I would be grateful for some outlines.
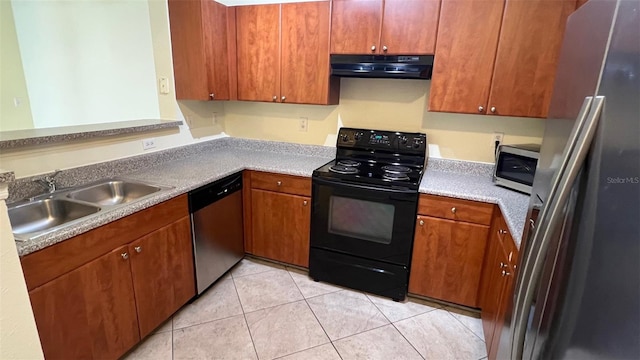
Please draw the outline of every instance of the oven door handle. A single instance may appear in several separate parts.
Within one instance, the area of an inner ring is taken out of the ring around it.
[[[335,186],[335,185],[353,188],[365,190],[374,190],[400,194],[415,194],[419,191],[403,188],[391,188],[358,184],[356,184],[338,179],[327,180],[321,178],[313,177],[311,182],[321,185],[326,185]]]

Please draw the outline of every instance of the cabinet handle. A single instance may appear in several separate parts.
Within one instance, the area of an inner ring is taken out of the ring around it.
[[[386,45],[383,45],[382,51],[383,50],[385,52],[387,52],[388,48]]]
[[[141,253],[142,249],[141,250],[141,246],[138,246],[134,247],[134,249],[137,253]]]
[[[483,106],[479,106],[478,108],[478,112],[482,113],[484,111],[484,107]]]
[[[491,107],[490,109],[491,113],[495,113],[496,111],[496,107]]]
[[[303,206],[306,206],[308,203],[308,201],[306,200],[303,201]]]
[[[283,95],[281,98],[281,102],[282,100],[284,102],[286,99],[285,95],[284,97]]]
[[[281,181],[277,181],[277,186],[281,186],[282,184],[282,182]]]
[[[209,95],[210,99],[214,100],[213,99],[215,98],[215,94],[214,93],[210,93]]]
[[[420,220],[419,223],[420,226],[423,226],[424,224],[424,220]]]
[[[374,45],[371,46],[371,50],[373,53],[376,49],[376,46]]]
[[[274,102],[277,101],[277,96],[274,95],[272,98],[272,99]]]
[[[451,211],[454,215],[455,214],[457,210],[454,206],[453,208],[452,206]]]
[[[122,259],[127,260],[129,256],[127,252],[125,252],[121,254]]]
[[[501,273],[501,274],[503,277],[506,276],[512,275],[510,273],[505,270],[504,269]]]

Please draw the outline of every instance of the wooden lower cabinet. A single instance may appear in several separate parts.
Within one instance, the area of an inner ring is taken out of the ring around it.
[[[190,219],[186,217],[135,241],[129,245],[128,250],[131,255],[131,270],[135,292],[140,335],[143,338],[160,325],[190,299],[195,295],[194,271],[191,239],[190,234]]]
[[[309,197],[255,189],[251,189],[251,213],[252,253],[255,255],[308,268],[311,202]]]
[[[418,215],[417,220],[408,292],[472,307],[477,307],[477,298],[489,227],[484,225],[474,224]]]
[[[77,248],[87,253],[95,253],[103,241],[120,241],[119,245],[113,250],[96,253],[96,257],[29,290],[30,299],[44,354],[47,359],[118,359],[156,328],[195,295],[195,279],[190,227],[186,197],[181,197],[155,206],[27,256],[22,261],[27,284],[33,284],[42,278],[43,268],[69,259],[68,252]],[[143,228],[147,228],[145,235],[138,234]],[[172,219],[165,222],[158,222],[167,218]]]
[[[122,246],[64,275],[33,290],[29,294],[45,358],[50,359],[115,359],[122,355],[140,340],[133,287],[129,262],[122,254],[127,254],[127,246]]]

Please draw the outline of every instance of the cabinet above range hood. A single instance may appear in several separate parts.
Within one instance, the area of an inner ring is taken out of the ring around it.
[[[343,77],[380,78],[415,79],[431,79],[434,56],[430,55],[330,55],[331,71],[331,75]]]

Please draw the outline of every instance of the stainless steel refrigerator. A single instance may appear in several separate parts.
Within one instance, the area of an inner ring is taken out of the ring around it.
[[[640,0],[590,0],[568,18],[550,110],[533,187],[526,229],[520,256],[520,267],[511,305],[500,340],[498,359],[640,359]]]

